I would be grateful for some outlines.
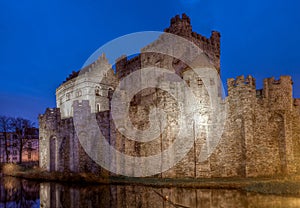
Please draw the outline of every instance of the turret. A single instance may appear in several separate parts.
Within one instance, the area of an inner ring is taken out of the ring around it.
[[[179,15],[177,15],[170,20],[170,27],[165,29],[164,31],[167,32],[184,37],[191,37],[192,33],[192,27],[190,23],[190,19],[186,14],[182,14],[182,18],[181,19]]]
[[[292,88],[292,84],[293,84],[290,76],[280,76],[280,80],[275,80],[274,77],[270,78],[264,79],[264,86],[263,93],[265,98],[267,98],[268,106],[270,109],[275,110],[291,110],[293,105]]]
[[[227,80],[228,90],[228,98],[229,109],[231,109],[233,114],[243,116],[244,119],[249,119],[252,115],[255,107],[256,101],[256,88],[255,79],[251,76],[247,76],[245,79],[244,76],[240,76],[235,79],[232,78]]]
[[[208,38],[197,33],[192,31],[192,27],[191,24],[190,19],[186,14],[182,14],[182,18],[178,15],[177,15],[171,19],[170,26],[164,30],[165,32],[174,34],[185,38],[189,40],[198,46],[198,47],[202,49],[214,64],[214,65],[220,75],[220,33],[216,31],[212,31],[211,36]]]
[[[59,108],[47,108],[44,114],[40,114],[39,117],[39,125],[44,127],[42,128],[44,129],[53,130],[57,129],[57,126],[60,121],[61,121],[60,110]]]

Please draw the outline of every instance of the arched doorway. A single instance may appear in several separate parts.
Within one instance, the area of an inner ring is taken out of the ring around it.
[[[271,118],[272,130],[271,134],[277,143],[278,147],[278,151],[280,166],[280,170],[281,174],[286,174],[287,172],[287,167],[286,148],[285,133],[284,122],[284,118],[281,114],[275,113]]]
[[[55,171],[56,167],[55,169],[56,165],[56,139],[55,137],[51,137],[50,140],[50,171]]]

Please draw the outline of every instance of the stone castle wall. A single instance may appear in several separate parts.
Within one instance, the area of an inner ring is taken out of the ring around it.
[[[169,88],[184,101],[179,104],[168,92],[155,88],[148,88],[136,94],[131,103],[129,113],[131,121],[136,128],[143,130],[149,128],[149,113],[152,108],[162,108],[167,114],[167,127],[160,130],[160,136],[151,142],[145,143],[129,140],[117,130],[111,117],[109,103],[111,99],[108,89],[115,89],[117,80],[121,80],[129,74],[147,66],[154,66],[168,69],[178,74],[193,91],[198,100],[194,109],[186,109],[186,121],[193,127],[187,136],[193,138],[194,142],[193,146],[186,156],[172,168],[156,176],[164,178],[179,178],[190,177],[194,178],[209,177],[254,177],[292,174],[300,171],[300,99],[294,99],[292,95],[292,81],[290,76],[281,76],[279,80],[272,78],[265,79],[263,89],[257,90],[254,78],[250,76],[246,77],[242,76],[227,80],[228,95],[224,100],[219,93],[217,100],[222,109],[227,109],[227,117],[222,137],[212,155],[205,161],[199,161],[200,152],[205,151],[202,146],[207,142],[207,130],[202,126],[197,126],[192,119],[188,116],[190,112],[204,117],[210,114],[210,101],[207,88],[215,87],[219,89],[215,82],[210,82],[208,86],[191,71],[189,66],[174,58],[161,54],[143,53],[129,60],[125,56],[116,61],[116,75],[109,75],[110,82],[82,86],[88,94],[88,98],[83,97],[72,100],[72,103],[68,103],[68,111],[72,110],[73,101],[76,101],[80,111],[84,111],[91,117],[97,118],[97,125],[90,121],[89,129],[100,128],[102,133],[114,148],[128,155],[143,157],[156,154],[168,148],[175,140],[177,131],[180,127],[178,121],[179,105],[186,106],[185,102],[189,102],[184,91],[169,84]],[[106,170],[97,165],[85,152],[81,146],[73,122],[72,113],[67,116],[63,112],[67,109],[62,105],[57,105],[62,108],[49,109],[39,118],[40,126],[40,167],[53,171],[89,172],[105,175],[109,174]],[[206,38],[192,31],[189,18],[184,14],[181,19],[178,15],[171,20],[171,26],[164,31],[184,37],[193,42],[201,48],[220,75],[220,34],[214,31],[210,38]],[[74,72],[69,79],[57,90],[58,103],[68,92],[67,87],[79,74]],[[99,113],[95,110],[95,103],[98,95],[92,96],[97,86],[103,86],[101,93],[102,101],[98,101],[103,107]],[[135,164],[124,164],[124,168],[132,168]],[[132,85],[136,80],[129,80],[124,85]],[[83,74],[88,74],[92,69],[88,67]],[[212,131],[212,136],[217,136],[217,132]],[[151,45],[158,45],[159,39]],[[97,68],[97,63],[89,67]],[[78,88],[71,92],[76,93]],[[175,158],[165,158],[171,160]]]
[[[193,147],[189,152],[186,157],[171,169],[157,176],[169,178],[174,177],[232,177],[236,176],[249,177],[292,174],[299,171],[299,165],[300,156],[298,152],[299,147],[300,119],[300,110],[293,98],[288,96],[285,98],[279,93],[279,97],[273,96],[282,90],[278,85],[290,89],[292,84],[290,77],[283,77],[262,90],[263,96],[256,90],[254,77],[239,77],[235,80],[228,79],[228,96],[225,101],[228,105],[228,113],[224,131],[221,139],[216,149],[207,161],[199,162],[198,157],[206,137],[205,133],[192,133],[195,137],[195,142]],[[72,118],[61,119],[59,109],[49,109],[40,118],[41,129],[40,146],[42,150],[40,154],[40,166],[49,170],[79,172],[89,172],[107,174],[109,173],[94,163],[81,147],[74,129]],[[165,149],[173,142],[175,137],[177,104],[175,100],[164,91],[157,90],[151,94],[151,99],[140,99],[130,107],[132,123],[142,130],[148,127],[147,117],[152,107],[160,107],[169,114],[167,130],[162,132],[160,138],[148,143],[141,143],[127,139],[114,128],[108,111],[95,114],[103,134],[110,139],[113,146],[120,151],[132,156],[147,156],[156,154]],[[276,104],[274,108],[270,108],[270,99],[287,99],[280,105]],[[54,146],[55,151],[51,152]],[[146,93],[148,98],[150,93]]]

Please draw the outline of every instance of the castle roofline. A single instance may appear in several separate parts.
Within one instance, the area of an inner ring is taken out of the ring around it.
[[[192,31],[192,29],[190,17],[184,13],[180,16],[179,14],[170,19],[170,26],[163,31],[165,32],[177,35],[186,38],[194,43],[204,50],[204,51],[213,61],[219,73],[220,73],[220,33],[217,31],[212,31],[210,37],[206,37]],[[90,71],[98,62],[103,61],[108,62],[108,61],[103,53],[96,61],[86,66],[80,70],[72,72],[65,80],[62,84],[63,84],[77,77],[78,77],[79,73],[84,73]],[[135,61],[138,61],[138,57],[129,58],[125,55],[123,55],[117,59],[116,59],[115,63],[124,62],[125,65]],[[144,48],[153,44],[157,44],[157,39],[155,41],[145,46]]]
[[[209,38],[206,37],[201,35],[196,32],[193,31],[192,28],[190,17],[183,13],[181,16],[179,15],[174,16],[170,21],[170,25],[169,27],[164,29],[164,32],[166,32],[185,37],[190,38],[188,37],[193,37],[203,41],[207,41],[210,39],[216,39],[221,37],[220,32],[213,30],[211,33],[211,37]]]
[[[98,64],[109,64],[108,59],[107,59],[105,54],[103,53],[102,52],[101,56],[99,56],[97,60],[88,65],[77,71],[72,71],[72,73],[64,80],[62,84],[63,84],[79,76],[79,74],[81,74],[91,71],[91,69],[92,69]]]

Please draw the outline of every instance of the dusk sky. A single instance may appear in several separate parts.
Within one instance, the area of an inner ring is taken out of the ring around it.
[[[0,115],[15,116],[21,116],[36,122],[38,114],[44,113],[47,107],[55,107],[55,90],[71,72],[79,70],[90,55],[102,45],[116,38],[133,32],[150,31],[160,31],[169,26],[170,18],[178,14],[186,13],[191,19],[193,30],[208,37],[213,29],[221,32],[221,69],[222,79],[225,84],[227,78],[250,74],[256,78],[258,87],[260,89],[263,78],[272,77],[279,78],[280,75],[291,75],[294,82],[294,97],[300,97],[300,11],[300,0],[274,0],[270,1],[262,0],[227,0],[154,0],[150,1],[136,0],[123,1],[73,0],[0,0]]]

